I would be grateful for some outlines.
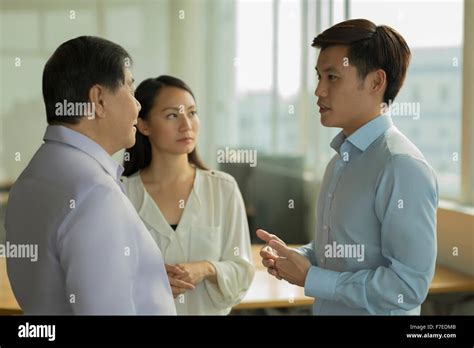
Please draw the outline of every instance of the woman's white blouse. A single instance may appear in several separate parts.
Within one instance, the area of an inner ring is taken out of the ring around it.
[[[243,200],[237,184],[233,177],[225,173],[213,170],[207,171],[197,169],[193,187],[186,203],[178,226],[175,232],[167,222],[152,197],[148,194],[138,173],[122,180],[129,198],[160,248],[166,263],[173,264],[206,260],[212,263],[217,271],[218,284],[205,280],[196,286],[195,290],[189,290],[175,299],[177,314],[228,314],[233,306],[241,301],[249,288],[254,276],[254,269],[251,257],[251,249],[248,225]]]

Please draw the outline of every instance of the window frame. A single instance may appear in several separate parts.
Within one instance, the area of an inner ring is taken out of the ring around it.
[[[468,63],[474,61],[474,21],[471,20],[474,16],[474,2],[464,0],[464,31],[463,54],[463,79],[462,86],[463,90],[462,95],[462,120],[461,124],[462,128],[461,135],[461,196],[458,202],[464,205],[474,205],[474,136],[474,98],[470,98],[474,93],[474,70],[473,65]],[[470,17],[471,21],[468,20]]]

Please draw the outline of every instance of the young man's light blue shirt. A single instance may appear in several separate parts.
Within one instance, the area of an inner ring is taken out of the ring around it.
[[[420,304],[425,300],[434,273],[437,250],[436,241],[436,213],[438,202],[438,188],[435,174],[420,152],[393,124],[390,116],[380,115],[346,138],[341,131],[331,142],[331,147],[338,152],[328,164],[319,194],[317,208],[317,228],[315,241],[299,249],[312,263],[305,282],[305,295],[315,298],[313,313],[325,315],[359,315],[370,314],[389,315],[420,314]]]
[[[38,245],[38,259],[7,257],[7,270],[14,294],[25,314],[177,314],[161,253],[133,206],[123,192],[119,179],[123,170],[102,147],[85,135],[63,126],[48,126],[42,145],[18,179],[10,192],[5,225],[9,245]]]

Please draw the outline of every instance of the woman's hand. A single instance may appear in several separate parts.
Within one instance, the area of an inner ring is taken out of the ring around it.
[[[179,275],[183,276],[185,273],[181,268],[174,265],[165,264],[165,269],[166,269],[171,288],[174,299],[179,295],[185,293],[186,291],[195,289],[194,285],[178,278]]]
[[[203,281],[203,280],[208,279],[216,283],[217,281],[216,271],[214,267],[210,262],[206,261],[197,261],[199,262],[183,263],[176,265],[182,272],[176,276],[177,279],[185,282],[190,284],[197,285]]]

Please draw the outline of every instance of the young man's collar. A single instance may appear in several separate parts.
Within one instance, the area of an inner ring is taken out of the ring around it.
[[[358,129],[352,134],[346,138],[342,130],[331,142],[330,146],[338,152],[342,144],[347,140],[361,151],[365,151],[374,141],[388,129],[393,125],[393,121],[389,115],[384,115],[382,114],[373,119]]]

